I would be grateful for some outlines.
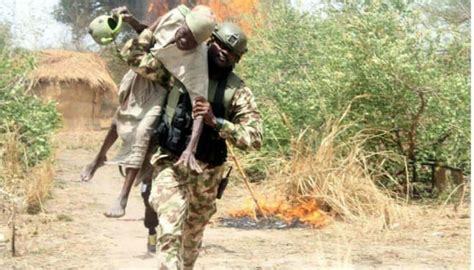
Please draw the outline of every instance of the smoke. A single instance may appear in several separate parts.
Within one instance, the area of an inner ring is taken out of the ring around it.
[[[207,0],[188,1],[186,0],[169,0],[165,1],[161,0],[150,0],[147,12],[146,21],[150,22],[156,19],[157,17],[162,15],[181,4],[183,4],[191,8],[199,4],[209,6],[214,12],[218,22],[228,21],[232,21],[240,25],[247,34],[250,30],[249,24],[245,22],[245,16],[251,15],[256,13],[256,9],[258,4],[258,0]]]

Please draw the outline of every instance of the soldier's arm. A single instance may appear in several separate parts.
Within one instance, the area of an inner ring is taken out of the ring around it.
[[[160,61],[155,57],[153,55],[150,50],[155,43],[155,38],[150,28],[147,28],[141,32],[138,36],[127,41],[121,51],[121,57],[125,60],[132,70],[133,70],[138,74],[143,77],[154,81],[158,81],[163,79],[163,77],[167,75],[164,67]]]
[[[136,18],[132,15],[126,6],[119,6],[121,7],[114,8],[112,11],[113,14],[117,16],[122,16],[123,21],[128,24],[139,34],[145,29],[149,26],[142,23]]]
[[[142,23],[137,19],[134,17],[133,17],[129,19],[128,24],[139,34],[148,27],[148,26]]]
[[[219,130],[219,133],[221,137],[226,139],[239,149],[247,150],[248,149],[258,149],[261,147],[263,130],[262,123],[262,118],[260,113],[257,108],[253,95],[249,88],[244,86],[237,90],[236,90],[229,109],[230,120],[224,120],[222,125]]]

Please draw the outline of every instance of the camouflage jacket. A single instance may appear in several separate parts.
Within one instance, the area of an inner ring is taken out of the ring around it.
[[[236,90],[229,106],[227,116],[222,126],[219,130],[219,135],[223,138],[227,140],[240,149],[260,149],[262,142],[263,128],[261,115],[257,108],[254,96],[251,91],[235,74],[231,73],[230,78],[225,89],[231,88],[235,88]]]
[[[262,142],[262,134],[263,132],[261,115],[257,108],[253,94],[249,88],[233,73],[231,73],[226,88],[235,88],[235,92],[228,109],[228,116],[224,123],[219,131],[221,137],[228,140],[239,149],[260,149]],[[165,80],[171,75],[166,70],[161,62],[156,59],[150,51],[153,43],[154,45],[154,38],[153,33],[146,28],[139,36],[128,41],[127,42],[121,52],[122,56],[127,62],[133,70],[143,77],[153,80]],[[210,80],[210,88],[213,83]]]
[[[260,149],[262,144],[263,132],[262,118],[260,113],[257,108],[253,93],[235,74],[231,73],[225,89],[226,91],[234,87],[235,91],[226,110],[226,116],[223,124],[219,131],[219,136],[227,140],[239,149],[245,150]],[[151,163],[156,165],[161,164],[169,164],[171,158],[171,165],[177,158],[164,149],[158,147],[157,151],[151,159]],[[183,86],[178,82],[174,82],[174,86],[171,91],[179,91]],[[210,80],[210,87],[217,86],[217,81]],[[204,163],[198,160],[198,164],[203,168],[207,169]]]
[[[160,82],[164,87],[167,83],[171,75],[164,66],[150,51],[155,43],[155,38],[151,30],[145,29],[136,37],[128,40],[125,44],[120,53],[123,60],[127,62],[131,69],[141,76],[151,80]]]

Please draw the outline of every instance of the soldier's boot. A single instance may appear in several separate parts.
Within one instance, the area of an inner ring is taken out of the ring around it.
[[[156,251],[157,239],[157,235],[156,228],[159,224],[157,214],[150,205],[148,201],[151,189],[151,184],[143,184],[142,189],[142,197],[144,202],[145,208],[144,226],[148,229],[147,248],[148,252],[155,253]]]
[[[147,248],[148,252],[155,253],[156,253],[157,237],[157,235],[155,234],[151,235],[148,235]]]

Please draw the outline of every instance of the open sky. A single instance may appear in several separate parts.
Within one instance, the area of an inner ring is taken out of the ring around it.
[[[14,44],[15,42],[17,46],[32,49],[38,49],[56,47],[61,47],[69,42],[71,38],[70,30],[68,26],[56,21],[51,13],[59,0],[43,0],[39,1],[23,0],[1,0],[0,5],[0,22],[10,24]]]

